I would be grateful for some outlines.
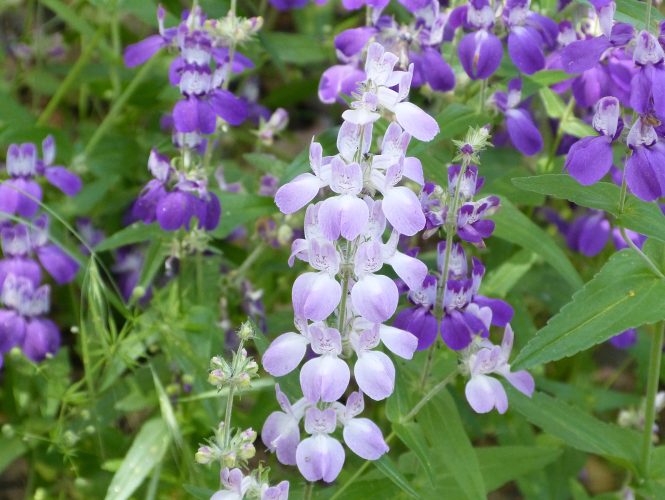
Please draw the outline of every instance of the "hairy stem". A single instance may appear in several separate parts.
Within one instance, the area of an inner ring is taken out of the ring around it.
[[[646,403],[643,433],[641,457],[641,470],[643,478],[648,478],[650,470],[653,441],[653,429],[656,410],[655,405],[655,401],[658,389],[661,367],[662,351],[663,339],[665,335],[665,322],[661,322],[657,327],[657,331],[653,334],[649,360],[647,384]]]

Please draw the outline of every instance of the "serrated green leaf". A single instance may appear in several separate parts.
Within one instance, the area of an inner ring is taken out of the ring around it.
[[[619,206],[620,188],[612,183],[600,182],[590,186],[583,186],[567,174],[549,174],[529,177],[521,177],[512,179],[513,184],[521,189],[539,193],[570,201],[585,207],[603,210],[617,217],[620,225],[660,241],[665,241],[665,219],[657,204],[645,202],[631,195],[627,196],[623,214],[619,215]]]
[[[505,240],[518,245],[539,255],[561,275],[575,290],[583,286],[583,281],[564,253],[555,242],[552,237],[539,227],[504,197],[501,197],[501,209],[493,217],[496,224],[494,235]]]
[[[646,267],[645,263],[634,251],[627,249],[616,254],[606,263],[598,274],[573,296],[572,301],[562,308],[560,312],[549,321],[520,352],[514,361],[515,368],[525,368],[571,356],[578,352],[589,348],[625,330],[665,319],[665,280],[658,277]]]
[[[413,498],[421,498],[418,494],[409,483],[409,482],[398,469],[392,461],[387,455],[384,455],[374,462],[376,468],[380,471],[389,479],[403,491]]]
[[[127,500],[145,479],[153,468],[162,460],[170,442],[170,435],[167,426],[161,418],[155,418],[144,423],[133,442],[120,467],[114,476],[106,493],[106,500]]]
[[[441,460],[446,469],[451,473],[468,499],[486,499],[485,487],[478,460],[456,406],[449,392],[444,390],[422,409],[419,416],[420,422],[432,446],[432,453],[436,458]]]
[[[564,402],[553,398],[541,392],[535,392],[531,398],[524,395],[511,387],[507,387],[511,409],[520,413],[530,422],[550,434],[562,440],[575,449],[615,459],[632,468],[639,459],[639,454],[641,438],[638,432],[606,423]]]

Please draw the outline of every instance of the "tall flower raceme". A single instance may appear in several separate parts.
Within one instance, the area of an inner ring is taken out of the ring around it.
[[[332,103],[339,99],[340,94],[351,95],[355,90],[358,83],[364,81],[366,76],[362,68],[363,54],[370,43],[378,42],[391,52],[399,56],[401,65],[405,67],[412,63],[414,67],[411,85],[417,88],[427,83],[434,91],[447,92],[455,87],[455,76],[452,69],[441,53],[447,16],[441,9],[439,2],[435,0],[415,1],[399,0],[412,13],[413,17],[409,24],[400,24],[391,16],[382,14],[383,9],[388,5],[388,1],[362,2],[344,1],[343,5],[348,9],[357,9],[365,6],[372,11],[369,17],[372,21],[370,25],[346,30],[335,37],[335,47],[341,64],[335,65],[325,71],[322,75],[319,86],[319,98],[326,103]]]
[[[460,353],[461,371],[470,376],[466,391],[467,400],[475,411],[483,413],[495,408],[501,413],[505,412],[508,404],[506,394],[501,384],[493,375],[500,375],[522,392],[530,396],[534,389],[533,377],[525,371],[512,373],[508,361],[513,341],[513,333],[509,323],[513,315],[513,309],[504,301],[483,296],[479,292],[485,269],[480,260],[473,256],[470,270],[463,242],[482,249],[485,245],[484,240],[490,237],[494,229],[494,222],[488,219],[499,207],[499,199],[494,196],[473,200],[483,184],[483,178],[478,176],[479,153],[489,144],[489,131],[485,128],[470,131],[464,141],[456,141],[459,151],[457,158],[462,164],[449,166],[447,189],[430,184],[424,186],[420,199],[427,222],[425,235],[430,236],[443,229],[447,237],[438,244],[437,275],[429,274],[420,286],[408,292],[408,298],[413,305],[404,309],[397,315],[394,325],[411,332],[417,337],[419,350],[431,349],[439,334],[448,347]],[[504,327],[504,339],[501,347],[493,345],[489,339],[491,326]],[[456,243],[456,235],[461,241]]]
[[[407,187],[398,184],[406,177],[422,185],[424,175],[419,160],[405,155],[411,136],[430,141],[439,130],[436,121],[419,108],[407,101],[413,70],[412,64],[405,70],[395,70],[399,57],[374,42],[368,49],[364,71],[367,76],[349,109],[344,112],[337,140],[337,155],[324,157],[321,145],[313,141],[310,147],[310,165],[313,173],[303,173],[279,189],[275,197],[277,205],[284,214],[294,213],[307,205],[303,238],[293,241],[290,265],[296,258],[309,263],[313,270],[300,275],[295,281],[292,294],[296,331],[283,334],[275,339],[263,356],[263,366],[272,376],[283,376],[297,368],[309,350],[312,354],[299,371],[303,397],[292,404],[277,387],[277,393],[282,411],[273,413],[265,423],[262,433],[263,442],[283,464],[296,465],[307,480],[331,482],[338,476],[345,459],[344,449],[334,434],[337,428],[342,427],[342,437],[349,448],[362,458],[374,461],[388,450],[380,429],[370,419],[358,418],[364,406],[364,395],[374,400],[384,400],[394,391],[395,369],[389,357],[379,349],[380,343],[397,355],[409,359],[417,348],[417,339],[411,333],[385,324],[397,308],[398,290],[394,281],[378,272],[388,264],[409,287],[418,287],[426,277],[426,267],[422,262],[399,251],[396,246],[400,235],[411,236],[423,229],[425,221],[417,196]],[[392,116],[377,152],[372,152],[374,123],[383,115]],[[350,383],[352,371],[360,391],[349,395],[345,404],[339,403]],[[323,188],[327,195],[322,201],[310,203]],[[303,420],[307,437],[301,440],[300,424]],[[388,227],[391,235],[383,239]]]
[[[287,500],[289,493],[289,481],[283,481],[272,487],[268,484],[268,471],[260,466],[254,470],[249,467],[249,462],[255,455],[256,451],[253,443],[258,435],[251,429],[232,429],[231,424],[234,396],[237,392],[250,387],[252,378],[257,375],[258,365],[247,353],[243,345],[254,337],[253,327],[248,323],[244,323],[237,333],[239,344],[230,362],[219,356],[211,358],[208,381],[218,389],[228,391],[226,410],[224,419],[215,430],[213,437],[209,438],[205,444],[200,446],[195,456],[196,463],[207,465],[214,463],[220,463],[220,490],[211,496],[211,500],[241,500],[245,498],[257,498],[263,500]],[[241,470],[248,469],[248,473]]]
[[[5,353],[17,346],[31,360],[37,362],[56,352],[60,344],[60,333],[56,324],[46,317],[50,309],[50,286],[43,283],[44,269],[57,285],[70,283],[78,272],[79,264],[58,245],[51,243],[48,228],[49,220],[47,215],[38,211],[44,193],[37,180],[40,176],[69,196],[75,195],[81,188],[81,181],[77,175],[60,166],[54,166],[56,153],[54,139],[49,135],[42,143],[42,159],[37,155],[37,147],[31,143],[9,145],[6,167],[11,178],[0,183],[0,211],[20,217],[24,222],[11,222],[8,218],[0,222],[0,240],[3,256],[0,262],[0,367]]]
[[[232,75],[254,66],[250,60],[237,51],[237,46],[248,39],[259,30],[262,24],[261,18],[242,19],[231,11],[223,19],[209,20],[198,6],[185,13],[179,25],[171,28],[164,28],[165,10],[160,6],[157,13],[160,33],[128,47],[124,55],[126,65],[132,67],[144,63],[162,48],[171,47],[179,53],[170,65],[169,78],[171,84],[178,87],[182,97],[173,108],[172,116],[174,144],[180,149],[180,158],[170,160],[153,149],[149,159],[148,166],[153,178],[145,187],[132,209],[133,218],[148,223],[157,221],[164,230],[175,231],[183,228],[189,231],[192,219],[196,219],[200,229],[209,231],[218,226],[221,210],[217,196],[208,190],[208,174],[203,155],[198,154],[204,150],[221,123],[234,126],[240,125],[249,115],[249,106],[246,101],[235,96],[228,88]]]

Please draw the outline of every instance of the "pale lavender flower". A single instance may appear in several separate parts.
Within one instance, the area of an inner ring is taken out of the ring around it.
[[[533,393],[535,387],[533,377],[525,370],[512,372],[508,361],[512,350],[514,334],[510,325],[506,325],[501,346],[497,346],[484,339],[470,346],[465,365],[470,375],[470,379],[466,385],[465,392],[467,400],[476,413],[487,413],[495,407],[500,414],[505,413],[508,407],[508,399],[504,388],[499,380],[491,375],[499,375],[503,377],[519,391],[530,397]]]

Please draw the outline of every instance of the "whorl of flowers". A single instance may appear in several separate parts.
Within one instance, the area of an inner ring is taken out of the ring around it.
[[[387,263],[409,287],[419,287],[428,271],[422,262],[397,250],[399,235],[412,236],[424,228],[426,222],[417,197],[409,187],[398,185],[405,177],[420,184],[424,183],[420,160],[405,155],[411,136],[430,141],[438,132],[437,122],[415,105],[407,101],[413,70],[412,64],[404,71],[395,69],[399,58],[375,42],[368,49],[365,70],[367,76],[344,118],[337,140],[338,154],[324,157],[321,145],[313,141],[310,150],[310,163],[313,173],[301,174],[276,192],[275,200],[282,213],[294,213],[312,201],[322,188],[326,188],[326,199],[306,206],[304,237],[293,242],[290,264],[297,258],[308,262],[314,270],[300,275],[294,283],[292,297],[297,331],[284,334],[275,339],[263,356],[263,367],[274,376],[282,376],[296,369],[310,348],[313,354],[300,370],[300,383],[304,397],[292,404],[277,386],[277,395],[282,411],[273,413],[266,422],[262,434],[263,443],[285,464],[296,465],[307,480],[334,481],[341,469],[346,456],[342,444],[332,435],[339,426],[346,445],[363,459],[376,460],[388,450],[380,430],[371,420],[358,417],[364,406],[364,394],[374,400],[384,400],[394,391],[395,369],[389,357],[377,348],[381,343],[398,356],[410,359],[417,346],[417,339],[411,333],[383,324],[395,313],[399,292],[394,281],[379,272]],[[372,154],[373,124],[390,111],[395,118],[387,127],[378,152]],[[360,392],[351,393],[344,404],[338,401],[346,393],[351,377],[351,365]],[[301,441],[300,423],[303,419],[307,438]],[[383,241],[387,226],[391,237]]]
[[[54,166],[56,152],[54,139],[49,135],[42,143],[43,158],[39,158],[36,145],[32,143],[10,145],[7,153],[6,170],[10,177],[0,183],[0,211],[8,216],[18,215],[24,221],[14,223],[0,214],[0,240],[3,256],[0,260],[0,337],[0,368],[3,363],[3,354],[18,346],[28,358],[34,361],[41,361],[48,355],[56,352],[60,344],[60,333],[56,324],[46,317],[50,309],[50,286],[43,283],[43,269],[47,272],[56,284],[61,285],[71,282],[78,272],[79,264],[61,248],[50,241],[48,228],[49,220],[47,215],[38,211],[43,194],[38,178],[42,176],[51,184],[70,197],[81,191],[82,183],[78,176],[61,166]]]

